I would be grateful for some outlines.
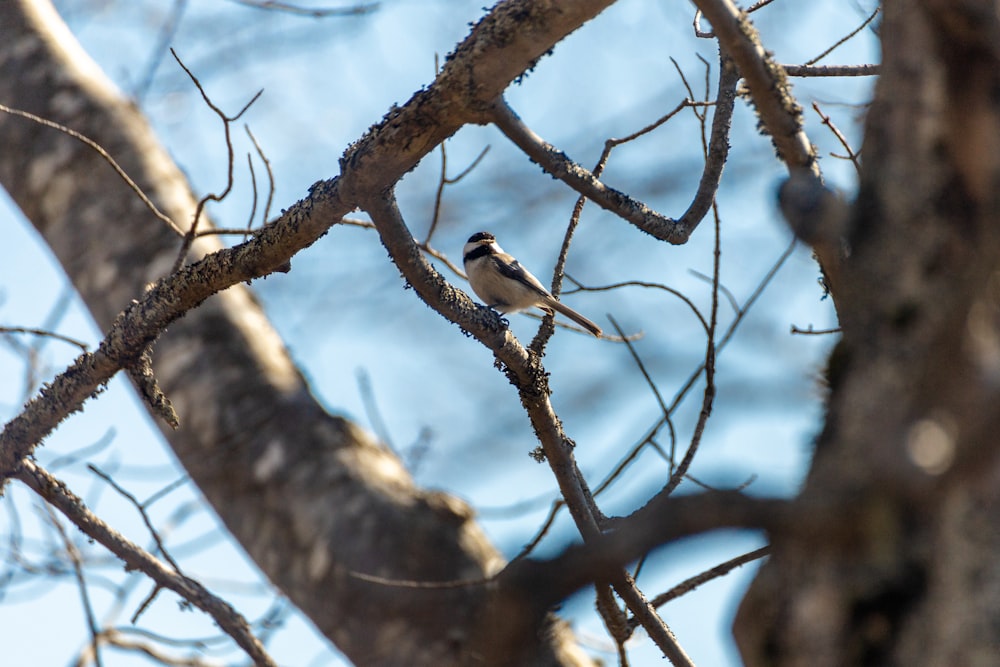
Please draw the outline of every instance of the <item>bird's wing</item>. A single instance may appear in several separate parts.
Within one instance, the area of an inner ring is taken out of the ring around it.
[[[541,296],[551,298],[551,295],[538,279],[526,269],[515,259],[509,255],[496,255],[490,256],[498,270],[504,277],[517,281],[536,292]]]

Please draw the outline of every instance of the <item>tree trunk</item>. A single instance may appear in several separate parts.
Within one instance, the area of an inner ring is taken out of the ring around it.
[[[829,408],[808,479],[795,505],[817,519],[773,538],[773,554],[754,581],[737,615],[735,631],[745,662],[751,666],[916,665],[995,665],[1000,654],[1000,534],[996,519],[1000,504],[1000,468],[996,456],[1000,426],[1000,175],[1000,17],[993,0],[885,0],[882,27],[883,69],[867,119],[862,180],[852,217],[837,304],[844,336],[828,363]]]

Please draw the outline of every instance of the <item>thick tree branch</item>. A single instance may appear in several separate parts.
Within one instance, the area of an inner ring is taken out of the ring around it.
[[[624,567],[658,547],[680,538],[723,528],[745,528],[779,532],[793,529],[795,519],[790,502],[783,500],[747,497],[733,492],[711,492],[697,495],[663,498],[638,514],[583,545],[570,546],[561,555],[549,560],[517,559],[498,575],[493,584],[498,601],[490,625],[493,641],[502,645],[514,642],[523,629],[540,618],[553,606],[577,590],[591,584],[620,580]],[[685,654],[668,656],[674,664],[692,664]],[[639,616],[634,623],[645,625]],[[826,520],[835,515],[824,514]]]
[[[661,546],[681,538],[727,528],[737,528],[784,532],[795,529],[794,507],[788,500],[750,497],[736,492],[714,492],[661,498],[628,519],[616,523],[615,528],[583,545],[569,547],[560,555],[546,562],[526,559],[512,563],[497,578],[498,584],[532,592],[539,604],[551,606],[585,585],[607,579],[623,567]],[[813,520],[820,521],[821,517],[813,516]]]

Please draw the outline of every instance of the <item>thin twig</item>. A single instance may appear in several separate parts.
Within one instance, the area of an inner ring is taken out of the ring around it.
[[[672,470],[669,480],[660,493],[667,496],[681,483],[688,471],[701,442],[703,432],[713,406],[715,394],[714,376],[717,351],[715,338],[718,321],[718,312],[721,259],[721,222],[717,206],[713,205],[714,228],[713,267],[710,316],[706,343],[705,360],[703,364],[705,383],[702,406],[687,451],[675,470]],[[673,461],[673,451],[670,457]]]
[[[731,290],[725,285],[721,283],[718,286],[720,293],[725,296],[735,314],[738,313],[740,309],[738,300]],[[702,280],[710,285],[712,284],[713,278],[694,269],[689,269],[688,272],[695,277]]]
[[[835,65],[821,66],[799,65],[786,65],[782,66],[788,76],[799,77],[843,77],[866,76],[876,76],[880,74],[881,65],[876,64],[862,64],[858,65]]]
[[[321,18],[333,16],[357,16],[371,13],[379,8],[380,2],[373,2],[346,7],[328,8],[311,8],[277,0],[229,0],[232,2],[257,9],[282,12],[290,14],[315,18]]]
[[[360,396],[369,421],[376,435],[392,453],[398,454],[375,398],[370,376],[365,368],[357,368],[356,375]]]
[[[88,345],[80,340],[54,332],[42,329],[27,327],[18,327],[0,326],[0,334],[27,334],[49,338],[62,341],[80,348],[85,353],[88,349]]]
[[[702,314],[692,300],[679,290],[660,283],[654,283],[646,281],[634,280],[629,280],[603,285],[594,286],[584,285],[580,285],[579,289],[586,291],[605,291],[619,289],[626,287],[638,287],[656,289],[664,291],[675,296],[685,303],[698,319],[704,329],[707,333],[709,325]]]
[[[545,520],[544,520],[534,536],[521,550],[512,560],[512,562],[526,557],[534,550],[551,528],[560,510],[565,506],[565,502],[561,498],[554,501]]]
[[[644,363],[631,342],[626,341],[625,344],[636,365],[654,396],[665,420],[669,418],[669,409],[665,402],[659,389],[646,368]],[[613,316],[609,315],[609,319],[620,336],[624,337],[624,333],[617,321]]]
[[[687,579],[661,594],[653,598],[651,602],[657,608],[694,590],[705,583],[726,575],[736,568],[769,555],[771,550],[771,546],[765,546],[726,561],[712,568]],[[633,629],[638,626],[634,619],[628,619],[629,628]]]
[[[814,330],[811,324],[808,328],[803,329],[793,324],[790,330],[790,334],[801,335],[827,335],[841,333],[842,329],[838,327],[826,329]]]
[[[672,456],[662,450],[656,442],[655,438],[661,427],[667,425],[671,440],[671,451],[675,450],[676,433],[669,410],[666,419],[658,420],[654,427],[636,443],[630,449],[619,461],[616,465],[595,488],[594,492],[596,496],[602,493],[613,484],[628,467],[637,460],[639,456],[649,444],[656,450],[660,453],[672,471],[674,464]]]
[[[854,166],[858,174],[861,175],[861,165],[857,154],[854,152],[846,138],[833,123],[829,116],[823,113],[817,102],[813,102],[812,107],[820,117],[823,124],[827,126],[845,149],[847,151],[848,157]]]
[[[227,176],[226,185],[222,192],[207,194],[199,200],[190,226],[184,238],[170,273],[176,273],[184,263],[185,258],[194,240],[197,236],[198,227],[204,210],[209,201],[219,202],[224,200],[232,190],[234,183],[234,150],[231,135],[231,124],[239,119],[263,94],[263,90],[259,90],[235,115],[230,116],[225,113],[212,101],[199,80],[184,63],[172,47],[170,52],[178,64],[188,76],[199,92],[204,102],[219,118],[223,122],[224,137],[227,150]]]
[[[462,180],[475,169],[490,150],[490,145],[485,146],[471,163],[454,177],[447,177],[447,160],[446,145],[443,141],[440,145],[441,159],[441,166],[439,180],[435,195],[435,199],[432,220],[425,238],[421,245],[427,247],[439,223],[443,199],[443,193],[446,186],[456,184]]]
[[[275,192],[275,179],[271,163],[257,139],[250,130],[249,126],[245,124],[244,129],[254,146],[258,156],[263,163],[265,167],[269,183],[268,190],[268,194],[262,214],[262,224],[267,224],[270,217],[270,212]]]
[[[562,282],[565,270],[565,266],[573,236],[579,224],[580,218],[587,198],[581,195],[576,200],[568,222],[554,268],[550,289],[550,293],[558,298],[562,290]],[[538,356],[542,356],[546,345],[554,333],[555,327],[555,312],[550,312],[543,318],[541,327],[529,346],[529,350]],[[606,145],[593,172],[594,178],[600,178],[611,149]]]
[[[758,283],[753,291],[745,301],[728,327],[725,333],[718,341],[716,348],[718,353],[723,350],[735,334],[742,321],[795,249],[797,241],[794,238],[773,264],[765,275]],[[672,413],[686,396],[704,369],[703,363],[691,374],[686,382],[675,395],[670,406]]]
[[[166,485],[148,497],[142,504],[143,508],[147,508],[176,489],[190,482],[190,477],[186,474]]]
[[[655,211],[624,193],[605,185],[590,172],[568,158],[565,154],[546,142],[525,125],[501,96],[491,105],[490,119],[511,141],[549,173],[562,181],[598,205],[626,220],[642,230],[659,239],[678,244],[686,241],[688,234],[678,228],[675,221]]]
[[[136,103],[140,105],[151,87],[157,71],[170,44],[174,40],[182,18],[188,4],[188,0],[174,0],[172,11],[160,29],[157,41],[150,53],[144,72],[133,92]]]
[[[881,6],[878,6],[870,16],[860,25],[855,29],[840,39],[827,49],[815,57],[805,62],[806,66],[812,65],[824,58],[837,48],[848,41],[867,27],[878,15],[881,11]]]
[[[258,667],[277,667],[275,663],[251,631],[247,622],[233,607],[208,591],[199,583],[165,567],[162,562],[137,545],[128,540],[91,512],[80,499],[69,491],[66,485],[30,460],[24,460],[14,475],[59,511],[87,535],[104,546],[124,562],[127,567],[140,570],[152,579],[158,585],[173,591],[191,604],[209,614],[220,628],[230,636],[250,657]]]
[[[146,511],[144,504],[139,502],[132,494],[123,488],[109,475],[101,470],[96,466],[88,463],[87,468],[106,482],[117,492],[131,503],[138,511],[145,525],[156,543],[158,552],[174,569],[176,573],[183,576],[183,573],[178,565],[170,555],[162,541],[159,533],[153,525]]]
[[[0,104],[0,111],[27,119],[44,126],[55,129],[83,143],[93,150],[108,163],[125,183],[140,199],[153,214],[158,219],[165,223],[170,229],[180,236],[184,235],[183,230],[168,216],[160,211],[141,189],[105,149],[89,138],[78,132],[60,124],[38,116],[29,112],[13,108]]]
[[[72,564],[77,585],[80,595],[91,640],[92,655],[95,667],[102,667],[102,661],[99,649],[99,636],[100,632],[90,599],[86,580],[84,575],[82,557],[79,551],[70,539],[65,529],[50,505],[44,505],[51,524],[58,532],[63,542],[66,553]]]
[[[251,207],[246,226],[248,235],[252,229],[258,203],[258,193],[256,177],[251,153],[247,153],[247,161],[250,178],[250,182],[252,187],[252,196]]]

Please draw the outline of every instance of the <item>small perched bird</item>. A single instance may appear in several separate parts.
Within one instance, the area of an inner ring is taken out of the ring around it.
[[[463,254],[464,266],[474,292],[489,306],[501,313],[514,312],[537,307],[547,312],[558,311],[584,328],[597,337],[601,337],[603,331],[596,324],[557,300],[549,292],[536,277],[527,270],[512,256],[503,251],[492,234],[487,232],[479,232],[470,237],[464,247]]]

